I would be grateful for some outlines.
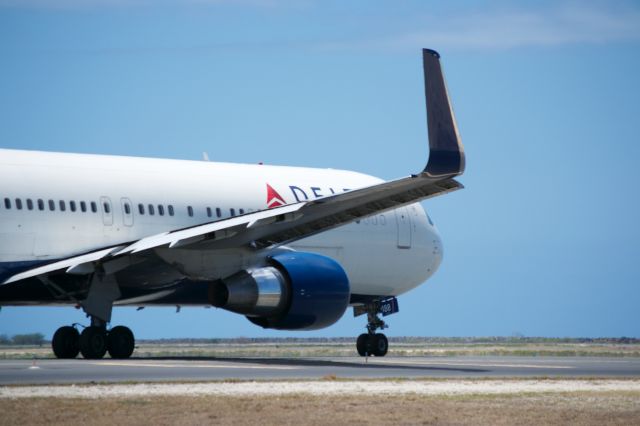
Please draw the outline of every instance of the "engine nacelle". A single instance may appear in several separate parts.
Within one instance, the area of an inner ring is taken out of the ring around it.
[[[348,306],[350,295],[350,289],[347,275],[341,266],[331,258],[313,253],[295,252],[286,252],[268,258],[268,266],[254,269],[244,270],[211,285],[209,291],[209,301],[214,306],[245,315],[252,322],[265,328],[288,330],[310,330],[328,327],[340,319]]]

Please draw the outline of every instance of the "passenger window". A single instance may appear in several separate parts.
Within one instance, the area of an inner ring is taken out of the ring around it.
[[[164,216],[164,206],[162,205],[158,205],[158,213],[160,216]]]
[[[168,212],[169,216],[174,216],[174,209],[172,205],[168,205]]]
[[[63,200],[60,200],[59,203],[60,211],[65,211],[66,208],[65,203]]]
[[[45,207],[44,206],[44,201],[42,199],[38,199],[37,202],[39,211],[43,211]]]
[[[96,202],[91,201],[93,202],[90,203],[91,209],[91,210],[93,213],[97,213],[97,206]]]
[[[150,204],[149,203],[148,208],[149,215],[154,215],[155,213],[154,206]]]
[[[216,208],[216,215],[219,219],[222,215],[221,210],[220,208]]]
[[[76,210],[76,202],[74,201],[70,201],[69,204],[70,210],[73,212],[77,211]]]
[[[55,211],[55,204],[54,200],[48,200],[49,208],[50,211]]]
[[[239,209],[239,212],[241,215],[245,213],[244,209],[240,208],[242,209]]]
[[[33,206],[33,201],[31,199],[27,199],[26,201],[28,210],[33,210],[34,204]]]
[[[207,214],[208,217],[212,217],[212,209],[209,207],[206,208]]]
[[[11,200],[9,198],[5,198],[4,200],[4,204],[6,209],[11,209]]]
[[[16,208],[19,210],[22,210],[22,200],[18,198],[16,198],[15,201]]]
[[[130,215],[131,213],[131,209],[129,204],[125,202],[124,207],[125,214]]]
[[[105,202],[103,202],[103,209],[105,213],[109,214],[110,212],[110,207],[109,203]]]
[[[235,210],[234,208],[230,208],[230,214],[232,217],[235,216]]]
[[[144,205],[140,203],[138,206],[139,213],[140,215],[144,215],[145,212]]]
[[[81,201],[80,204],[80,208],[82,212],[86,212],[86,203],[83,201]]]
[[[187,208],[188,214],[191,218],[193,215],[193,210],[192,206],[188,206]]]

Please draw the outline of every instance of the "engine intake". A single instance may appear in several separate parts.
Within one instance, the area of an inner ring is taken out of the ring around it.
[[[225,279],[211,284],[209,290],[209,301],[214,306],[245,315],[252,322],[265,328],[288,330],[309,330],[323,328],[334,324],[345,312],[349,302],[350,290],[348,279],[342,267],[331,258],[313,253],[289,252],[267,258],[268,266],[241,271]]]

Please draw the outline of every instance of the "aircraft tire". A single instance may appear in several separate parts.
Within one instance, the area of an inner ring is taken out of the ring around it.
[[[358,354],[361,356],[370,356],[371,354],[370,336],[366,333],[362,333],[357,339],[356,345]]]
[[[106,332],[102,327],[90,326],[84,329],[80,335],[79,344],[81,354],[86,359],[99,359],[103,358],[107,350],[107,336]]]
[[[110,330],[107,339],[107,349],[111,357],[115,359],[125,359],[130,357],[134,350],[135,342],[134,336],[132,332],[128,327],[122,326],[116,326]]]
[[[372,336],[372,351],[374,356],[382,357],[386,355],[388,351],[388,339],[383,333],[378,333]]]
[[[80,350],[79,347],[79,333],[74,327],[68,326],[62,326],[55,333],[52,340],[52,349],[56,358],[63,359],[71,359],[76,358]]]

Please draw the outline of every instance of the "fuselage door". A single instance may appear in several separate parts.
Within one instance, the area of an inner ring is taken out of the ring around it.
[[[103,195],[100,199],[100,208],[102,212],[103,222],[105,226],[113,226],[113,213],[112,204],[110,198]]]
[[[126,226],[132,226],[133,224],[133,208],[130,199],[126,198],[121,198],[121,206],[123,218],[123,224]]]
[[[397,226],[397,247],[405,249],[411,248],[412,235],[411,226],[411,219],[409,215],[408,209],[405,207],[400,207],[402,208],[395,209],[395,213]]]

